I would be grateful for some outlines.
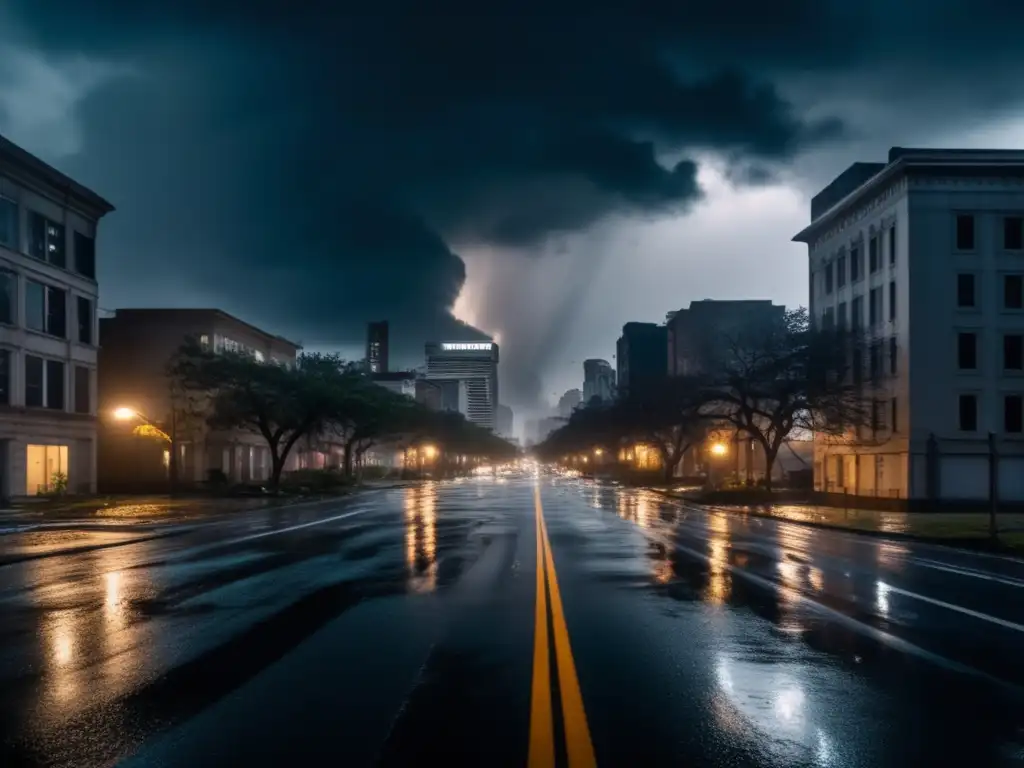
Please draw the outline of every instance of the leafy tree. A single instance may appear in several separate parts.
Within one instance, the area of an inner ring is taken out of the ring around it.
[[[772,471],[782,445],[796,431],[804,430],[840,436],[869,421],[869,412],[859,374],[855,376],[850,362],[860,359],[861,339],[837,329],[812,327],[806,309],[788,311],[780,322],[756,328],[748,328],[724,338],[715,363],[714,378],[704,415],[724,422],[747,434],[762,447],[766,461],[766,485],[770,490]]]
[[[271,457],[270,488],[277,489],[288,454],[301,437],[321,432],[328,420],[337,410],[338,399],[355,383],[357,374],[340,359],[332,355],[304,354],[297,358],[295,365],[285,365],[272,362],[259,362],[247,355],[231,352],[213,353],[190,339],[181,349],[172,364],[172,373],[187,391],[207,396],[209,404],[208,425],[213,430],[243,429],[259,434],[266,440]]]

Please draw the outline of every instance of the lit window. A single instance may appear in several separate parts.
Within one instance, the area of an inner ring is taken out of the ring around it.
[[[209,334],[202,334],[200,337],[200,345],[205,348],[209,347]]]
[[[263,352],[255,349],[254,354],[256,361],[261,363],[265,362],[265,356]]]

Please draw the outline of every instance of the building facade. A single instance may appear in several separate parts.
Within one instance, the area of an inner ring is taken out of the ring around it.
[[[366,363],[369,373],[374,374],[389,373],[389,323],[385,321],[369,322],[367,332]]]
[[[867,339],[866,352],[854,352],[853,375],[870,401],[871,423],[851,430],[843,439],[815,436],[814,459],[815,485],[818,490],[909,499],[968,500],[988,498],[992,480],[999,500],[1024,501],[1024,203],[1024,151],[924,150],[893,148],[886,163],[857,163],[812,200],[812,223],[793,239],[808,244],[812,320],[818,325],[846,327]]]
[[[446,410],[456,410],[463,414],[468,421],[492,430],[496,427],[496,410],[498,402],[498,373],[499,353],[497,343],[489,342],[452,342],[430,343],[426,344],[426,379],[437,383],[441,391],[441,409]]]
[[[391,372],[383,372],[370,375],[370,379],[376,384],[397,394],[416,399],[416,376],[414,372],[406,371],[393,371]]]
[[[607,402],[613,399],[615,395],[616,378],[615,371],[609,363],[602,359],[588,359],[583,362],[584,375],[583,392],[583,403],[588,404],[595,398],[602,402]]]
[[[557,410],[560,417],[568,419],[574,410],[583,402],[583,398],[581,390],[575,388],[566,391],[560,398],[557,406]]]
[[[629,322],[623,326],[622,334],[617,342],[617,367],[618,395],[622,397],[641,395],[646,387],[657,384],[667,376],[667,331],[665,326],[653,323]]]
[[[514,432],[514,412],[510,406],[502,404],[498,404],[496,410],[496,425],[495,430],[498,435],[507,439],[513,438]]]
[[[729,348],[741,348],[745,338],[751,337],[770,324],[781,322],[785,315],[785,307],[773,304],[770,300],[705,300],[691,302],[689,307],[669,314],[666,322],[668,370],[670,376],[693,376],[712,372],[720,355],[728,354]]]
[[[97,323],[96,238],[99,221],[114,208],[102,198],[0,136],[0,497],[17,497],[64,490],[77,494],[96,491],[96,440]]]
[[[258,433],[242,430],[215,433],[207,428],[200,408],[192,409],[173,395],[167,365],[186,339],[193,338],[214,351],[248,354],[261,363],[294,364],[300,346],[216,309],[119,309],[114,316],[100,320],[102,346],[99,357],[99,483],[102,490],[113,492],[147,491],[166,487],[170,460],[168,442],[135,433],[134,427],[147,421],[175,439],[178,452],[178,480],[184,485],[208,481],[211,471],[221,471],[228,481],[236,483],[258,482],[270,478],[271,460],[266,440]],[[303,445],[295,446],[286,469],[303,465]],[[111,417],[117,409],[127,409],[138,414],[138,420],[117,421]]]

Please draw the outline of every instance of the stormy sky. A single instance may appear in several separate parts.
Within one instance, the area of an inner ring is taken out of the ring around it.
[[[584,357],[611,357],[621,324],[629,320],[663,320],[665,313],[700,298],[770,298],[793,306],[806,302],[806,251],[789,240],[807,221],[808,197],[853,160],[879,160],[891,145],[1021,146],[1024,127],[1024,51],[1019,42],[1024,5],[1006,0],[643,2],[568,3],[563,0],[463,3],[234,0],[8,0],[0,6],[0,131],[110,199],[119,209],[102,225],[99,275],[103,306],[216,306],[313,348],[360,354],[367,320],[390,319],[396,363],[421,365],[424,341],[494,335],[502,345],[502,398],[521,410],[579,384]]]

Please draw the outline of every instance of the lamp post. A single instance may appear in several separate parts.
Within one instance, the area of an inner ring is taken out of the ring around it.
[[[168,475],[170,492],[174,493],[178,486],[178,465],[176,427],[176,417],[175,408],[171,408],[169,432],[165,432],[155,423],[138,410],[125,406],[120,406],[113,411],[114,418],[121,421],[137,420],[156,431],[160,437],[168,442],[169,446]]]

